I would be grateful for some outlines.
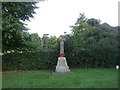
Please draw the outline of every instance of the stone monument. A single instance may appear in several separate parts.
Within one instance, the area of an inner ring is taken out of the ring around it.
[[[58,57],[58,59],[57,64],[55,72],[58,73],[66,73],[70,72],[69,67],[67,64],[67,63],[64,53],[64,43],[65,39],[63,35],[62,34],[59,38],[60,42],[60,57]]]

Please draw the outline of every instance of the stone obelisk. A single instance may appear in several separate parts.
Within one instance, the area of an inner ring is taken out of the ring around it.
[[[58,73],[66,73],[70,72],[69,67],[67,64],[66,57],[65,59],[64,52],[64,43],[65,39],[63,35],[62,34],[59,38],[60,42],[60,57],[58,57],[58,59],[56,68],[55,72]]]

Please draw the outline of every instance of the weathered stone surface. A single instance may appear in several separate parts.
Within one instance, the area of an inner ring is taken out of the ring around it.
[[[70,71],[66,61],[66,58],[64,56],[64,43],[65,39],[63,35],[61,35],[59,39],[60,41],[60,58],[59,56],[56,68],[55,73],[69,73]]]
[[[70,72],[69,67],[67,64],[66,59],[65,57],[59,57],[58,60],[55,72],[58,73],[65,73]]]
[[[63,35],[62,34],[59,38],[60,42],[60,53],[64,53],[64,43],[65,39]]]

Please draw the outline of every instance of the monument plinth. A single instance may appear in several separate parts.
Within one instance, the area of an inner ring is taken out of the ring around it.
[[[64,43],[65,39],[64,36],[61,35],[59,39],[60,41],[60,57],[58,57],[58,59],[56,68],[55,72],[58,73],[66,73],[70,72],[69,67],[67,64],[67,63],[64,52]]]

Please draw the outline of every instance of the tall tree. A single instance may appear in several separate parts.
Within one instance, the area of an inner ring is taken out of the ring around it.
[[[37,33],[32,33],[30,36],[31,39],[29,43],[28,41],[28,46],[30,46],[31,51],[35,52],[36,51],[40,51],[42,48],[42,40]]]
[[[52,37],[48,38],[48,48],[53,49],[57,47],[58,47],[58,41],[56,36],[50,36]]]
[[[100,24],[100,20],[99,20],[92,18],[87,20],[87,24],[89,24],[91,26],[96,26]]]
[[[9,51],[12,50],[21,50],[19,49],[25,46],[24,43],[25,45],[24,40],[24,38],[27,37],[27,33],[24,33],[28,30],[27,29],[25,26],[24,20],[25,22],[25,20],[29,20],[29,18],[32,18],[35,13],[34,9],[38,8],[36,6],[36,2],[2,2],[2,22],[3,20],[2,25],[2,40],[3,52],[5,52],[9,50]]]
[[[86,19],[84,15],[80,15],[80,16],[77,20],[77,21],[73,27],[72,26],[73,33],[67,40],[65,44],[66,46],[65,51],[66,49],[68,60],[71,64],[71,65],[75,66],[84,67],[114,67],[116,65],[118,57],[118,50],[117,45],[118,47],[118,40],[117,42],[118,34],[117,36],[118,31],[117,29],[113,27],[106,23],[100,24],[98,20],[93,18],[91,19]],[[66,45],[67,44],[69,45]],[[73,60],[75,61],[72,61]]]

